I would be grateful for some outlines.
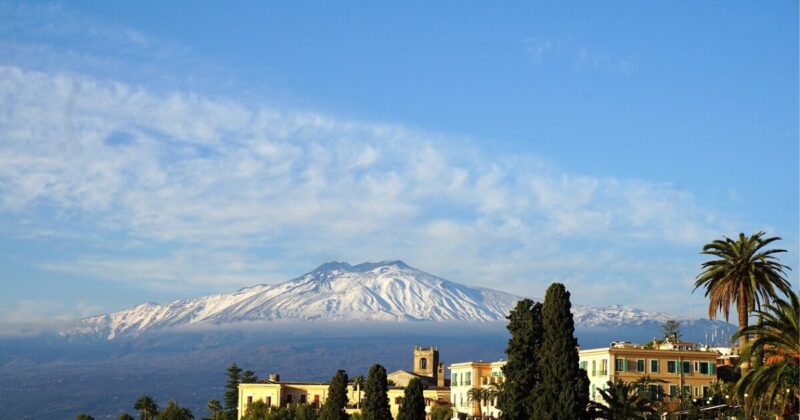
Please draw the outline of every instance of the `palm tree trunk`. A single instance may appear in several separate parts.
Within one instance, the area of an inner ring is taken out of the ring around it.
[[[746,292],[743,288],[739,288],[738,295],[737,307],[739,326],[740,331],[748,326],[748,315],[749,317]],[[746,374],[750,367],[750,360],[740,360],[741,377],[742,377]],[[744,404],[745,416],[751,415],[752,404],[750,399],[745,398]],[[740,353],[746,347],[748,340],[748,336],[742,335],[739,339],[739,349]]]

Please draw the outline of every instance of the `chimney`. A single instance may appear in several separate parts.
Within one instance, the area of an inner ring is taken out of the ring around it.
[[[268,377],[269,381],[274,382],[278,382],[280,381],[280,377],[279,374],[272,372],[268,374]]]

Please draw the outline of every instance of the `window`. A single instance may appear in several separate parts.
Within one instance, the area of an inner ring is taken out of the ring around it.
[[[709,373],[709,363],[707,362],[703,362],[699,363],[699,372],[702,374],[708,375]]]
[[[670,397],[672,397],[674,398],[679,396],[679,387],[676,385],[671,385],[669,386],[670,392]]]
[[[265,396],[265,404],[269,407],[273,406],[272,405],[271,396],[267,396],[266,398]]]
[[[650,372],[653,373],[658,373],[659,371],[659,360],[654,360],[656,359],[652,360],[651,359],[650,368]]]
[[[593,360],[592,363],[592,369],[591,374],[592,376],[596,376],[596,361]]]
[[[626,366],[627,368],[627,360],[618,358],[616,360],[615,370],[619,372],[623,372],[627,371]]]
[[[683,373],[686,374],[690,374],[691,372],[691,364],[689,361],[685,361],[681,364],[683,364]]]
[[[427,359],[425,358],[421,358],[419,364],[419,368],[422,370],[427,370]]]
[[[663,390],[661,386],[652,384],[648,386],[648,398],[653,401],[659,401],[663,399]]]
[[[471,385],[471,373],[473,372],[467,372],[466,375],[465,385]]]
[[[637,359],[636,363],[637,367],[637,372],[643,373],[644,371],[645,373],[645,360],[641,359]]]
[[[248,396],[247,399],[247,404],[248,406],[252,404],[253,398],[252,396]]]
[[[293,402],[293,398],[292,394],[288,394],[286,398],[287,404],[291,404]]]
[[[306,394],[301,394],[300,397],[300,402],[301,404],[305,404],[307,400],[307,398]]]
[[[607,359],[603,359],[601,363],[602,363],[601,370],[601,375],[607,375],[608,373],[608,361]]]
[[[684,385],[683,388],[683,395],[689,397],[691,396],[691,386],[687,385]]]
[[[457,373],[453,373],[451,379],[451,386],[456,387],[454,386],[458,386],[458,375]],[[455,401],[454,399],[453,401]]]
[[[587,371],[588,363],[587,361],[581,361],[579,364],[580,368]]]
[[[596,397],[596,385],[593,383],[592,382],[591,389],[591,398],[593,401]]]
[[[667,363],[667,372],[670,373],[677,373],[677,366],[676,368],[677,362],[673,360],[669,360]]]

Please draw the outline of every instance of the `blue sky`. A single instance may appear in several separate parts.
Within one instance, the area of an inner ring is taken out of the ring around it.
[[[628,305],[683,314],[704,313],[702,293],[690,294],[702,258],[698,253],[702,245],[720,236],[762,230],[784,238],[786,264],[798,268],[798,7],[796,2],[672,2],[506,3],[503,8],[477,2],[334,3],[330,2],[76,2],[63,3],[0,3],[0,282],[0,320],[11,322],[70,318],[118,309],[147,300],[161,302],[289,279],[331,259],[357,262],[396,259],[455,281],[538,297],[553,280],[566,283],[578,303]]]

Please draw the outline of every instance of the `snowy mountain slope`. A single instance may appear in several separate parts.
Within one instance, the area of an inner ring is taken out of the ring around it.
[[[162,304],[146,303],[121,311],[80,320],[78,326],[64,335],[97,335],[110,339],[120,336],[140,334],[147,331],[192,324],[233,324],[243,321],[286,320],[401,321],[423,320],[428,321],[459,321],[472,322],[501,321],[521,297],[489,289],[466,286],[443,279],[413,268],[400,261],[388,261],[376,263],[365,263],[353,266],[343,262],[326,263],[314,270],[297,278],[275,285],[258,285],[227,294],[220,294]],[[660,323],[675,316],[619,306],[595,307],[575,305],[573,311],[577,327],[606,327],[643,325],[656,322]]]

